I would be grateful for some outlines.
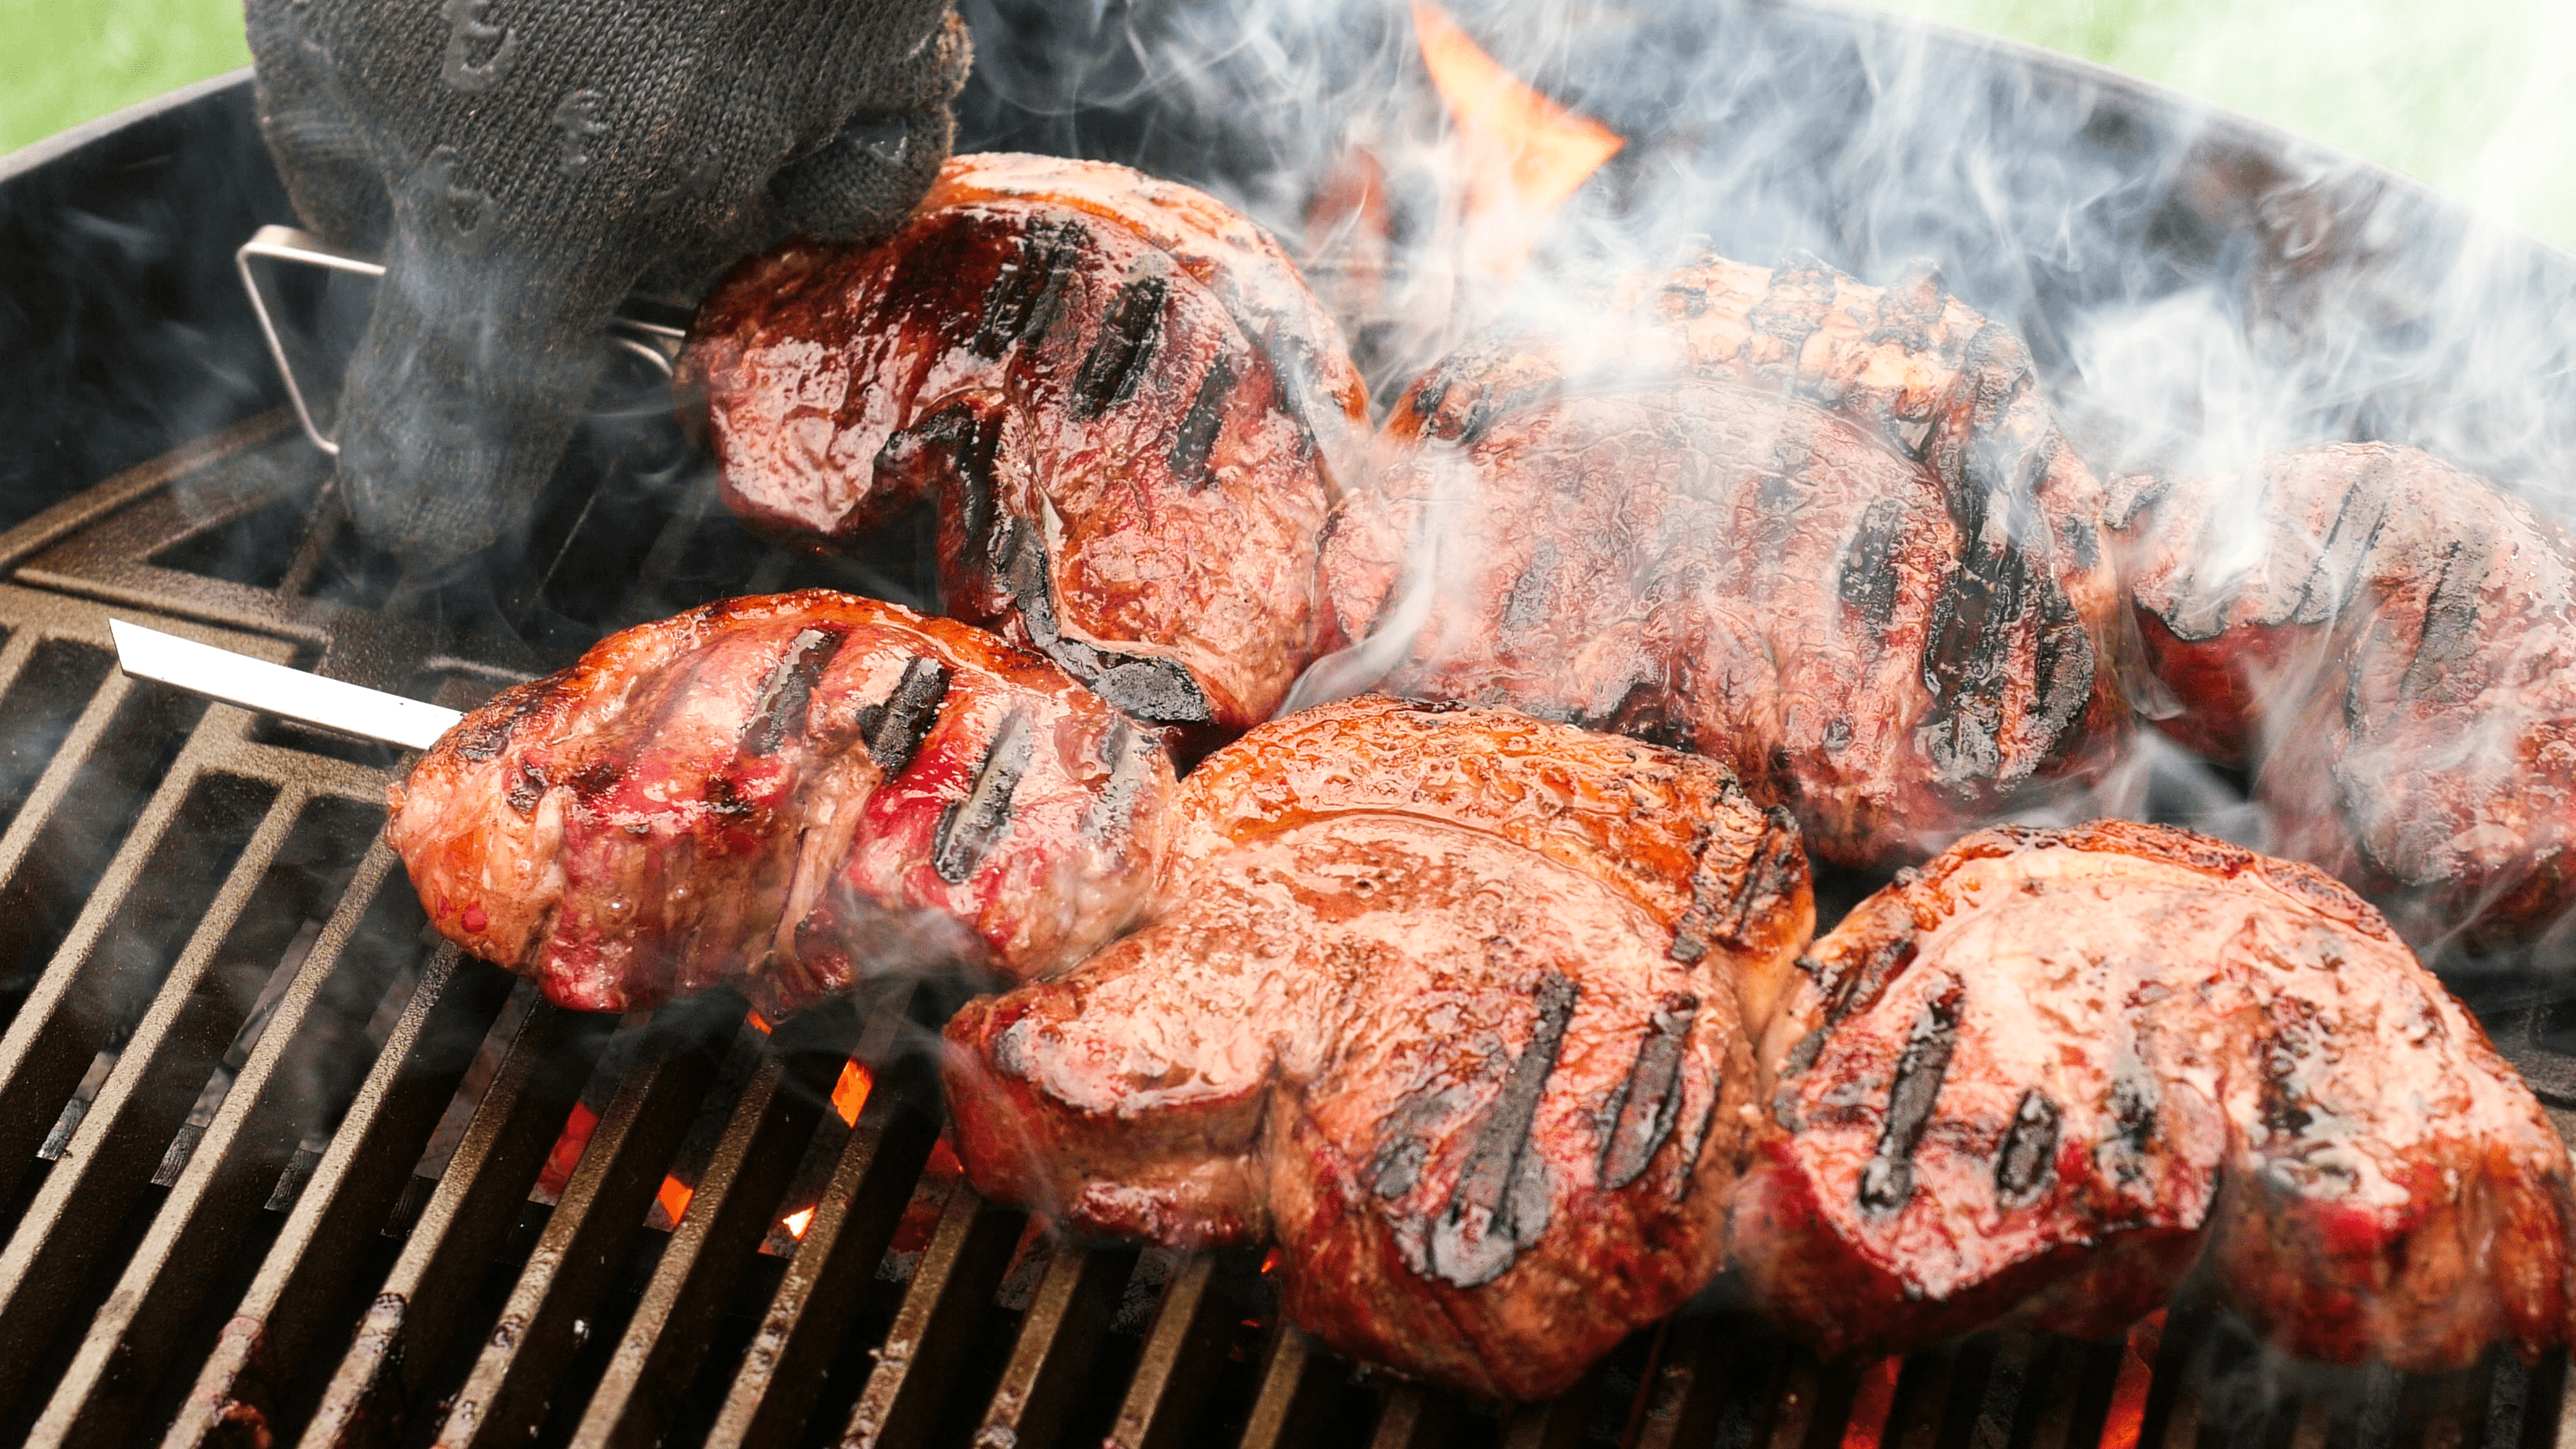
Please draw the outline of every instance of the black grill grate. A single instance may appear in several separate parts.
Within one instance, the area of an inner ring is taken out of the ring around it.
[[[470,701],[541,661],[491,658],[331,596],[331,519],[303,445],[272,415],[114,479],[0,537],[0,703],[26,728],[0,777],[0,945],[0,1153],[16,1167],[0,1215],[0,1434],[44,1444],[633,1444],[1270,1445],[1721,1446],[1731,1449],[2168,1449],[2238,1442],[2278,1449],[2542,1449],[2561,1431],[2566,1359],[2429,1380],[2276,1364],[2224,1319],[2186,1305],[2117,1346],[1997,1334],[1879,1366],[1824,1366],[1729,1312],[1686,1317],[1636,1337],[1556,1404],[1505,1413],[1357,1372],[1279,1325],[1259,1256],[1066,1247],[962,1187],[937,1143],[936,1087],[921,1045],[942,1004],[909,986],[769,1029],[728,994],[621,1021],[555,1011],[503,973],[434,941],[379,832],[394,758],[126,680],[112,669],[105,620],[114,611],[254,654]],[[2554,1103],[2573,1080],[2549,1010],[2509,1015],[2503,1043]],[[853,1060],[873,1069],[854,1122],[833,1107]],[[604,496],[632,482],[572,469],[567,486]],[[298,531],[294,548],[235,534],[283,520]],[[668,539],[625,522],[630,549],[668,552]],[[734,546],[746,568],[785,572],[756,546]]]

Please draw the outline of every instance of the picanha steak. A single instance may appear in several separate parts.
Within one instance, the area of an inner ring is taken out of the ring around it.
[[[609,637],[566,671],[507,690],[449,731],[390,796],[389,833],[436,928],[474,954],[534,978],[557,1005],[626,1012],[719,985],[734,985],[773,1018],[845,989],[873,970],[981,968],[1020,978],[1079,958],[1130,922],[1146,900],[1174,777],[1168,759],[1141,731],[1045,659],[970,627],[848,595],[818,590],[724,601]]]
[[[1737,1192],[1733,1248],[1768,1314],[1826,1352],[1884,1354],[2001,1323],[2101,1337],[2117,1334],[2198,1269],[2219,1296],[2292,1355],[2340,1363],[2376,1359],[2408,1371],[2461,1370],[2497,1341],[2532,1359],[2569,1335],[2571,1195],[2567,1152],[2531,1095],[2464,1011],[2362,900],[2315,869],[2172,828],[2106,821],[2063,831],[2012,828],[1976,833],[1864,903],[1812,948],[1766,1041],[1780,1080],[1754,1164]]]
[[[2315,863],[2369,895],[2422,950],[2459,938],[2476,947],[2526,941],[2559,920],[2576,890],[2576,555],[2566,531],[2493,485],[2414,449],[2378,444],[2329,444],[2274,453],[2243,472],[2134,482],[2118,534],[2147,659],[2175,703],[2159,724],[2186,745],[2218,761],[2249,765],[2278,852]]]
[[[1015,154],[954,158],[912,221],[883,245],[851,249],[796,241],[741,266],[700,311],[685,369],[705,387],[727,503],[757,529],[826,546],[857,536],[925,497],[937,501],[942,610],[1040,650],[1133,717],[1212,742],[1268,717],[1303,667],[1330,644],[1317,584],[1318,534],[1337,487],[1336,460],[1366,428],[1362,386],[1335,328],[1277,245],[1238,214],[1200,193],[1111,164]]]
[[[1326,582],[1342,634],[1370,642],[1325,666],[1329,688],[1381,688],[1404,697],[1494,703],[1695,750],[1727,762],[1758,799],[1791,807],[1819,857],[1856,866],[1923,858],[1964,830],[2082,779],[2118,755],[2129,720],[2116,669],[2129,629],[2101,531],[2102,490],[2050,421],[2021,342],[1954,299],[1928,268],[1874,289],[1801,255],[1768,270],[1712,258],[1605,294],[1583,328],[1507,323],[1425,374],[1396,405],[1388,430],[1408,451],[1336,509],[1325,548]]]
[[[1558,1393],[1623,1336],[1677,1309],[1719,1269],[1730,1191],[1760,1100],[1743,1014],[1767,1010],[1814,918],[1804,856],[1787,816],[1758,809],[1715,762],[1496,710],[1426,710],[1372,696],[1262,726],[1205,762],[1182,786],[1165,876],[1145,927],[1061,975],[972,1003],[949,1023],[945,1069],[957,1150],[979,1192],[1046,1210],[1067,1227],[1191,1246],[1278,1240],[1286,1315],[1336,1349],[1482,1395],[1531,1400]]]

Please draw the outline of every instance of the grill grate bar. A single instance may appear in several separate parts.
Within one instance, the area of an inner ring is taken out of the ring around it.
[[[443,944],[433,950],[399,1018],[233,1318],[227,1323],[164,1441],[166,1449],[196,1449],[229,1422],[267,1427],[357,1270],[358,1260],[392,1208],[425,1141],[510,992],[512,978]]]
[[[1336,1365],[1298,1329],[1283,1318],[1276,1325],[1262,1360],[1261,1375],[1239,1449],[1290,1449],[1312,1443],[1321,1430],[1339,1374]]]
[[[505,1228],[517,1216],[553,1142],[615,1023],[538,1004],[528,1011],[441,1178],[331,1380],[302,1443],[310,1446],[367,1444],[400,1420],[409,1399],[422,1388]]]
[[[1582,1441],[1593,1407],[1603,1387],[1603,1363],[1596,1363],[1574,1386],[1556,1398],[1542,1404],[1524,1406],[1510,1412],[1503,1425],[1499,1449],[1574,1449]]]
[[[454,1404],[439,1437],[442,1446],[480,1446],[524,1442],[546,1411],[549,1394],[586,1334],[581,1325],[642,1228],[645,1209],[722,1064],[721,1044],[744,1028],[745,1003],[728,992],[666,1006],[640,1034],[645,1057],[628,1071],[585,1146],[577,1165]]]
[[[891,1330],[874,1354],[878,1363],[860,1394],[841,1442],[852,1449],[925,1443],[951,1385],[958,1358],[968,1346],[980,1312],[989,1305],[1026,1224],[1026,1213],[986,1202],[960,1179],[952,1186],[938,1225],[916,1268]]]
[[[788,1441],[805,1425],[859,1304],[862,1289],[885,1254],[937,1136],[936,1083],[925,1059],[896,1054],[911,992],[902,991],[875,1010],[855,1056],[875,1064],[876,1080],[728,1391],[706,1441],[712,1446],[768,1445]]]
[[[978,1444],[1011,1444],[1017,1449],[1050,1449],[1075,1404],[1139,1256],[1134,1248],[1106,1247],[1087,1251],[1060,1243],[1049,1260],[976,1437]]]
[[[138,1192],[144,1188],[240,1021],[241,1004],[227,1011],[221,982],[209,980],[211,964],[302,813],[303,798],[254,788],[224,788],[223,778],[175,773],[168,793],[179,798],[129,843],[160,865],[169,853],[161,847],[205,843],[165,839],[249,810],[262,812],[209,911],[201,915],[156,888],[187,872],[156,872],[116,905],[126,931],[110,936],[107,920],[60,952],[46,975],[59,991],[38,990],[40,1005],[12,1025],[64,1041],[49,1064],[28,1053],[28,1069],[7,1083],[21,1101],[63,1088],[53,1101],[68,1097],[67,1061],[84,1044],[92,1055],[107,1045],[120,1017],[119,999],[144,984],[160,955],[151,938],[181,914],[198,916],[195,930],[79,1125],[68,1151],[49,1173],[0,1256],[0,1403],[23,1392]]]
[[[574,1436],[578,1445],[659,1443],[673,1408],[695,1373],[726,1300],[769,1229],[777,1206],[799,1164],[799,1151],[819,1122],[825,1092],[842,1056],[797,1050],[799,1028],[827,1013],[816,1012],[788,1024],[743,1090],[716,1150],[667,1246]]]
[[[138,1365],[161,1365],[209,1284],[204,1264],[223,1260],[263,1205],[319,1110],[311,1056],[327,1047],[337,1021],[364,1014],[369,998],[387,989],[391,962],[371,962],[345,949],[395,871],[393,854],[379,843],[367,853],[157,1216],[83,1340],[79,1352],[37,1425],[37,1442],[104,1442],[123,1437],[139,1404]]]
[[[1214,1384],[1214,1370],[1226,1347],[1220,1333],[1223,1305],[1216,1281],[1218,1258],[1202,1253],[1175,1267],[1166,1285],[1142,1353],[1108,1442],[1117,1449],[1168,1449],[1181,1443],[1198,1408]]]
[[[1412,1383],[1389,1386],[1381,1395],[1368,1449],[1441,1449],[1450,1442],[1456,1428],[1455,1404],[1444,1396],[1435,1395]]]
[[[157,854],[201,778],[209,751],[198,738],[190,741],[109,863],[107,885],[89,895],[80,916],[0,1038],[0,1163],[19,1165],[28,1162],[91,1061],[110,1039],[117,1025],[117,996],[148,988],[141,965],[101,951],[111,927],[149,892],[140,877]],[[54,814],[50,801],[45,811],[29,810],[20,822],[30,844]],[[100,691],[117,699],[110,707],[120,713],[129,692],[120,678]],[[218,818],[204,823],[239,837],[239,820]],[[0,870],[23,864],[0,860]],[[251,806],[254,819],[264,801]]]

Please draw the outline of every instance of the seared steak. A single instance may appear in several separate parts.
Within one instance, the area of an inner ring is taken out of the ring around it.
[[[2341,443],[2275,453],[2250,471],[2145,485],[2122,528],[2132,600],[2150,664],[2180,707],[2160,724],[2185,744],[2217,759],[2251,764],[2278,851],[2320,865],[2377,900],[2409,938],[2426,950],[2461,932],[2478,945],[2532,936],[2560,917],[2576,880],[2576,559],[2565,531],[2495,487],[2412,448]]]
[[[1072,1228],[1192,1245],[1278,1240],[1287,1315],[1337,1349],[1483,1395],[1534,1400],[1560,1391],[1622,1336],[1680,1306],[1723,1261],[1726,1206],[1759,1099],[1738,990],[1766,1010],[1813,918],[1805,862],[1787,817],[1758,810],[1714,762],[1494,710],[1429,711],[1363,698],[1262,727],[1209,759],[1183,786],[1172,851],[1150,923],[1063,975],[970,1005],[948,1025],[947,1077],[957,1149],[979,1191],[1043,1208]]]
[[[2199,1264],[2225,1301],[2296,1356],[2430,1371],[2464,1368],[2498,1340],[2532,1358],[2568,1333],[2571,1201],[2567,1152],[2528,1091],[2371,907],[2317,871],[2175,829],[2108,821],[2067,831],[1999,830],[1975,834],[1866,902],[1814,947],[1765,1041],[1781,1079],[1757,1157],[1736,1198],[1735,1251],[1772,1316],[1827,1352],[1884,1354],[2000,1322],[2106,1337],[2157,1306]]]
[[[567,671],[508,690],[454,727],[390,795],[389,832],[436,927],[471,952],[536,979],[552,1002],[584,1010],[623,1011],[731,983],[773,1017],[845,988],[871,971],[964,965],[1021,977],[1079,957],[1131,921],[1148,892],[1174,776],[1160,748],[1049,662],[967,626],[820,590],[723,602],[607,638]]]
[[[1389,422],[1411,451],[1336,509],[1325,548],[1327,589],[1347,637],[1379,636],[1352,655],[1346,682],[1412,697],[1497,703],[1698,750],[1727,761],[1760,799],[1790,805],[1819,856],[1854,866],[1913,858],[2115,755],[2127,724],[2115,663],[2127,628],[2099,534],[2100,488],[2049,422],[2019,341],[1948,296],[1928,271],[1881,291],[1801,257],[1768,272],[1714,259],[1604,298],[1598,328],[1582,335],[1501,330],[1416,381]]]
[[[1365,422],[1362,388],[1335,329],[1276,245],[1240,216],[1200,193],[1110,164],[987,154],[953,159],[912,222],[884,245],[852,250],[797,241],[743,265],[701,310],[686,367],[706,387],[727,502],[756,528],[828,546],[866,531],[927,495],[937,498],[943,610],[1044,652],[1131,716],[1210,740],[1267,718],[1300,670],[1329,644],[1316,581],[1317,537],[1336,485],[1332,457]]]

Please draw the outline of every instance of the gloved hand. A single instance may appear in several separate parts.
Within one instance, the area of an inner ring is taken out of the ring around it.
[[[687,295],[719,266],[788,232],[866,241],[888,233],[926,190],[951,146],[949,109],[971,60],[966,32],[945,0],[245,0],[260,122],[291,197],[307,225],[336,244],[380,253],[388,269],[342,387],[339,428],[341,489],[365,538],[431,570],[519,528],[559,459],[604,355],[603,325],[637,284]]]

